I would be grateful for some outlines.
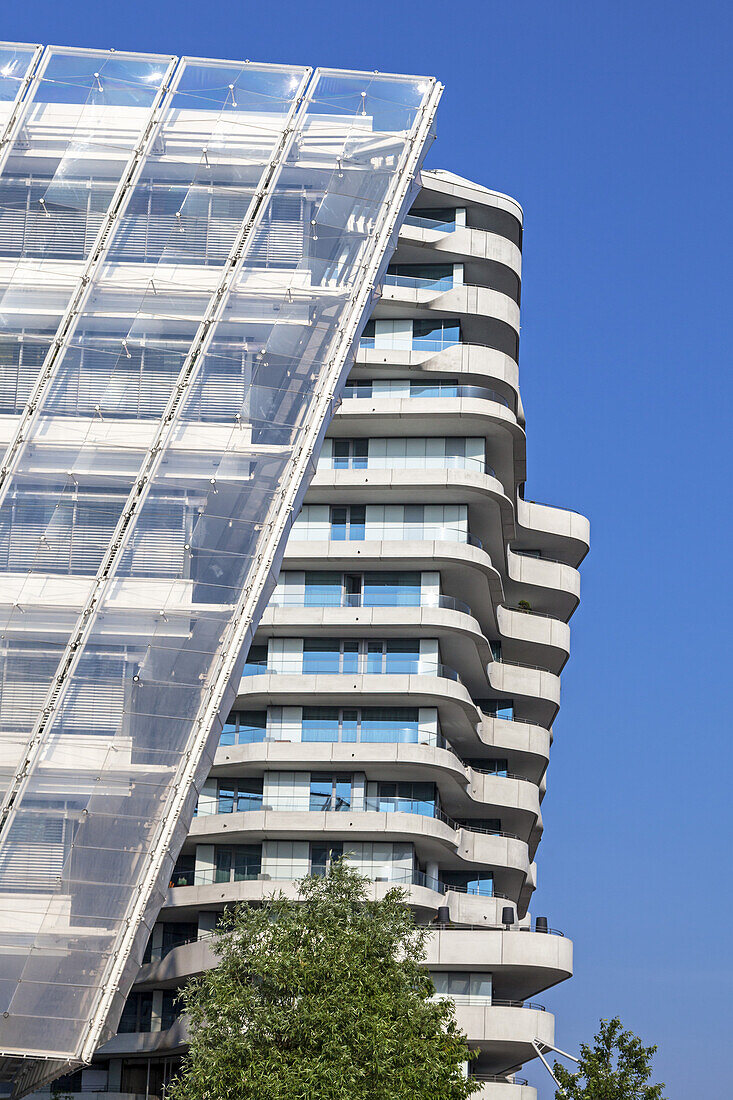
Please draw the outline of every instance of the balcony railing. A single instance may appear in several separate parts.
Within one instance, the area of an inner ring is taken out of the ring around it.
[[[445,595],[434,595],[385,586],[385,589],[356,594],[332,592],[292,592],[276,590],[270,601],[270,606],[279,607],[333,607],[337,608],[406,607],[438,608],[458,611],[468,615],[472,614],[470,607],[464,602],[453,597]]]
[[[490,388],[476,385],[459,385],[431,386],[411,388],[409,393],[382,391],[373,392],[371,384],[357,383],[352,386],[348,386],[344,392],[344,400],[351,399],[370,399],[374,400],[389,399],[431,399],[464,398],[487,400],[509,408],[509,401],[502,395]]]
[[[346,457],[322,455],[317,462],[317,469],[351,470],[355,469],[384,470],[409,469],[434,470],[455,469],[466,469],[488,474],[496,478],[496,472],[483,458],[457,455],[417,456],[406,456],[382,458],[378,461],[370,461],[366,456],[350,456]]]
[[[404,287],[410,289],[428,289],[438,291],[443,291],[452,289],[454,284],[453,274],[444,276],[431,278],[423,278],[399,275],[388,272],[383,279],[383,284],[389,286]]]
[[[359,348],[367,350],[373,349],[387,351],[423,351],[438,352],[450,347],[459,346],[462,342],[459,338],[451,336],[440,338],[415,336],[409,341],[391,346],[384,346],[378,338],[370,336],[362,336],[359,342]]]
[[[521,840],[518,835],[498,829],[458,822],[433,803],[427,800],[404,798],[397,796],[379,796],[347,801],[335,797],[312,795],[302,798],[276,798],[253,795],[247,797],[244,806],[235,800],[212,799],[197,806],[196,816],[218,816],[233,813],[252,812],[319,813],[404,813],[438,820],[455,830],[466,829],[472,832],[516,840]]]
[[[316,655],[308,655],[308,660],[279,661],[276,665],[264,660],[247,661],[243,670],[243,676],[292,674],[303,675],[426,675],[448,679],[460,683],[460,677],[454,669],[440,663],[421,659],[394,660],[377,667],[377,661],[370,661],[370,654],[359,654],[353,665],[344,663],[338,664],[335,660],[324,657],[319,659]]]
[[[417,213],[409,213],[404,220],[404,224],[420,228],[424,228],[448,232],[453,232],[456,228],[456,223],[454,219],[446,220],[438,220],[427,217],[422,217]]]

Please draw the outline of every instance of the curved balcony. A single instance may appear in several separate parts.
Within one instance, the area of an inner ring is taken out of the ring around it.
[[[414,706],[444,706],[453,712],[453,723],[461,728],[466,719],[472,729],[480,721],[481,715],[455,670],[428,661],[414,673],[328,673],[276,672],[264,665],[248,661],[248,673],[240,681],[236,706],[240,709],[252,706],[256,703],[275,702],[281,705],[302,705],[303,701],[317,698],[319,705],[342,705],[343,698],[358,695],[362,705],[379,706],[403,705],[408,695]]]
[[[354,654],[354,663],[341,669],[357,674],[438,675],[461,682],[473,696],[481,697],[486,694],[487,682],[486,663],[491,660],[491,651],[478,621],[468,612],[426,606],[397,606],[391,605],[343,610],[329,607],[274,608],[264,615],[257,635],[258,641],[275,636],[291,636],[295,634],[322,639],[360,639],[377,636],[385,638],[414,638],[416,650],[419,637],[429,637],[440,643],[460,668],[459,672],[430,660],[406,655],[391,655],[384,666],[375,663],[372,654]],[[263,667],[274,673],[336,674],[340,671],[337,659],[311,653],[286,663],[272,658],[269,667],[248,662],[244,670],[244,676],[257,674],[256,670]]]
[[[443,927],[428,939],[425,962],[432,971],[465,969],[468,963],[492,974],[494,990],[494,1005],[499,997],[522,1001],[533,997],[570,977],[573,972],[573,942],[560,934],[538,933],[518,926],[510,930]]]
[[[552,737],[549,729],[537,723],[518,718],[508,719],[483,714],[478,733],[482,744],[497,750],[501,750],[511,760],[514,754],[522,763],[522,767],[530,777],[539,782],[545,771],[548,763]],[[512,765],[516,771],[518,766]]]
[[[430,423],[432,430],[444,436],[459,436],[472,435],[486,439],[492,453],[496,476],[504,484],[520,484],[526,478],[526,442],[524,430],[506,404],[497,402],[498,393],[486,390],[493,394],[494,400],[470,396],[444,396],[437,407],[433,397],[381,394],[366,401],[345,396],[330,426],[329,437],[334,439],[355,435],[362,437],[374,432],[374,417],[379,416],[380,436],[388,438],[424,435],[426,421]],[[464,390],[479,390],[481,387],[455,387]]]
[[[372,402],[403,401],[415,402],[440,400],[441,404],[449,400],[485,401],[497,404],[511,412],[511,404],[506,396],[494,389],[483,385],[456,383],[443,380],[438,382],[421,384],[414,379],[406,379],[407,386],[415,386],[415,392],[406,392],[375,389],[371,382],[357,380],[347,386],[343,394],[343,401],[367,400]],[[428,406],[431,417],[440,412],[435,407]],[[370,411],[382,413],[381,408],[377,407]],[[351,411],[355,414],[359,407],[355,406]]]
[[[488,287],[464,284],[455,284],[447,288],[435,287],[418,287],[394,283],[383,285],[382,294],[373,311],[373,317],[377,318],[407,315],[413,318],[423,318],[432,316],[437,313],[451,317],[458,317],[469,338],[490,341],[486,338],[497,322],[512,330],[518,337],[520,328],[519,307],[516,301],[506,293]]]
[[[342,458],[322,455],[317,462],[316,471],[329,470],[345,471],[358,470],[372,471],[417,470],[441,471],[448,470],[466,470],[489,475],[496,479],[496,471],[484,458],[444,454],[430,459],[419,457],[384,458],[377,461],[359,457]]]
[[[533,610],[544,613],[566,622],[571,618],[578,605],[580,597],[580,574],[576,568],[556,559],[531,555],[507,547],[507,565],[508,577],[506,587],[508,601],[518,604],[520,599],[526,599]]]
[[[473,1094],[474,1100],[537,1100],[537,1092],[535,1088],[528,1085],[527,1080],[513,1075],[507,1076],[477,1073],[471,1075],[472,1079],[480,1082],[480,1089]]]
[[[468,468],[393,468],[317,470],[310,484],[306,499],[308,503],[351,504],[383,503],[390,501],[406,501],[425,504],[452,504],[459,502],[475,509],[481,528],[475,533],[489,553],[494,564],[506,561],[506,547],[516,536],[514,505],[506,494],[503,485],[491,474]]]
[[[469,605],[482,621],[494,621],[495,609],[505,600],[503,579],[480,540],[462,528],[434,525],[419,527],[413,525],[390,532],[382,531],[384,537],[359,540],[317,539],[291,539],[286,546],[283,562],[284,569],[340,568],[345,571],[391,568],[409,570],[439,570],[445,586],[462,593],[468,598],[462,601]]]
[[[470,1045],[479,1049],[483,1055],[482,1060],[488,1062],[493,1073],[508,1072],[537,1056],[533,1042],[537,1040],[549,1046],[554,1046],[554,1016],[533,1002],[499,1003],[495,1002],[490,1005],[460,1004],[456,1006],[456,1018],[458,1026],[467,1036]]]
[[[356,351],[356,371],[367,366],[374,371],[384,367],[412,370],[418,369],[425,373],[444,373],[468,376],[472,381],[481,382],[485,379],[501,385],[501,390],[510,401],[510,407],[519,410],[518,364],[513,356],[483,343],[465,341],[450,346],[429,348],[425,346],[395,349],[376,348],[367,344],[358,344]]]
[[[305,593],[289,593],[281,589],[275,591],[267,608],[290,608],[318,610],[328,608],[419,608],[442,609],[459,612],[471,616],[472,612],[468,604],[451,596],[440,594],[425,593],[414,595],[409,591],[395,587],[383,590],[375,589],[367,595],[346,593],[332,594],[319,594],[317,598]]]
[[[497,623],[501,636],[508,643],[504,647],[508,660],[520,663],[533,659],[541,666],[556,674],[560,673],[570,654],[570,628],[563,620],[535,610],[525,601],[526,606],[509,607],[504,605],[497,608]]]
[[[501,696],[509,696],[519,703],[523,713],[528,719],[546,728],[550,727],[559,709],[560,701],[560,677],[542,668],[493,660],[487,669],[490,686]]]
[[[210,775],[230,779],[245,775],[258,774],[265,770],[342,769],[346,768],[364,770],[371,780],[399,781],[408,774],[415,781],[435,782],[438,787],[444,808],[453,816],[486,812],[487,816],[500,816],[509,831],[523,838],[542,828],[538,785],[522,776],[492,774],[466,764],[449,748],[425,744],[402,744],[379,742],[335,742],[263,740],[252,744],[231,745],[218,748]]]
[[[507,238],[491,231],[459,225],[449,221],[441,222],[431,218],[422,218],[417,211],[406,217],[400,229],[397,257],[404,262],[415,260],[425,263],[428,251],[444,262],[460,262],[465,259],[495,261],[511,269],[517,277],[521,276],[521,250]]]
[[[590,544],[590,524],[587,518],[576,512],[519,498],[517,502],[517,529],[523,538],[532,539],[535,544],[559,561],[564,562],[574,568],[578,567],[588,552]]]
[[[407,891],[407,904],[425,921],[434,919],[440,906],[448,906],[451,917],[456,923],[477,925],[496,928],[500,926],[503,908],[510,902],[519,908],[516,899],[495,888],[490,894],[446,884],[439,880],[432,879],[422,872],[413,872],[410,876],[372,881],[368,888],[369,896],[376,900],[383,898],[388,890],[396,886]],[[291,877],[280,879],[263,873],[254,878],[241,878],[236,881],[219,882],[214,871],[188,872],[176,878],[176,884],[169,887],[164,910],[175,911],[178,918],[194,918],[202,909],[219,910],[223,905],[241,902],[259,903],[280,890],[288,897],[295,899],[298,895],[296,881]]]

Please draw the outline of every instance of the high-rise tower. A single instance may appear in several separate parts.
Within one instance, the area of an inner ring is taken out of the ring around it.
[[[517,382],[522,214],[517,202],[446,172],[422,172],[420,192],[406,220],[298,519],[289,537],[276,590],[261,620],[218,749],[117,1036],[101,1049],[93,1067],[68,1080],[68,1087],[95,1086],[131,1097],[159,1098],[185,1044],[185,1020],[178,1019],[174,996],[182,981],[213,963],[208,936],[227,902],[256,902],[344,852],[372,879],[377,897],[394,882],[405,885],[418,920],[434,924],[428,963],[439,992],[455,998],[459,1022],[481,1054],[470,1070],[482,1078],[482,1100],[533,1100],[535,1094],[516,1071],[554,1038],[554,1018],[533,999],[572,972],[572,942],[527,912],[536,881],[534,857],[542,831],[541,806],[559,693],[559,675],[569,655],[569,620],[580,598],[578,567],[588,548],[588,524],[580,515],[525,500],[525,420]]]

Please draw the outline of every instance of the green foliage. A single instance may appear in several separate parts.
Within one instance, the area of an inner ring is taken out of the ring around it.
[[[601,1020],[599,1031],[594,1038],[594,1047],[581,1044],[581,1054],[577,1073],[571,1073],[557,1062],[553,1068],[561,1087],[555,1093],[556,1100],[663,1100],[663,1084],[647,1084],[651,1075],[651,1060],[657,1046],[644,1047],[640,1039],[631,1032],[622,1029],[621,1020],[617,1017],[610,1020]]]
[[[400,889],[391,889],[381,901],[367,901],[367,880],[343,862],[335,862],[326,877],[308,877],[299,882],[299,901],[276,895],[259,908],[239,906],[226,912],[214,942],[221,965],[192,980],[181,996],[190,1021],[190,1049],[178,1080],[167,1096],[172,1100],[464,1100],[481,1086],[463,1077],[461,1064],[473,1057],[456,1025],[452,1002],[432,1000],[434,986],[420,963],[424,958],[427,930],[416,926]]]

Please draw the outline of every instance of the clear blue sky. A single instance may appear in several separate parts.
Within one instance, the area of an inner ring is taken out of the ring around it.
[[[725,466],[731,432],[731,117],[731,8],[723,3],[634,0],[458,0],[409,4],[399,0],[309,0],[256,4],[229,0],[6,0],[0,33],[7,39],[435,74],[447,85],[429,165],[443,166],[519,198],[526,212],[521,378],[529,431],[528,497],[584,511],[592,520],[593,548],[584,568],[584,601],[577,616],[544,808],[546,831],[539,853],[540,887],[534,908],[576,941],[576,978],[543,998],[557,1013],[557,1040],[567,1050],[592,1034],[599,1016],[620,1013],[627,1025],[661,1046],[657,1064],[670,1100],[732,1096],[730,1061],[732,897],[728,848],[731,771],[729,678],[731,497]]]

